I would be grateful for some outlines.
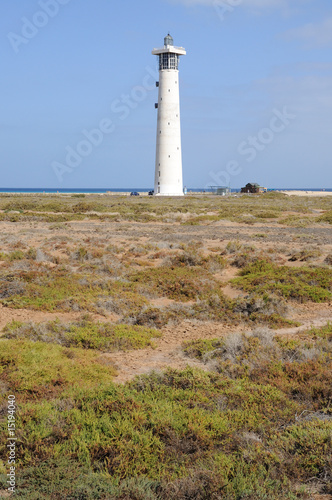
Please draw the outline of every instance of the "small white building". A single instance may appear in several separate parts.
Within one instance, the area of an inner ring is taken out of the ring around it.
[[[164,40],[164,48],[154,48],[151,54],[159,56],[159,82],[155,83],[159,87],[158,104],[155,105],[158,110],[157,128],[154,194],[158,196],[183,196],[182,161],[180,114],[179,79],[179,59],[181,55],[186,55],[186,50],[181,47],[175,47],[173,44],[173,38],[168,34]]]

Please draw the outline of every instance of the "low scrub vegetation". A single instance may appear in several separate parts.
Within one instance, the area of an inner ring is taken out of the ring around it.
[[[185,346],[185,352],[211,365],[211,372],[189,368],[183,371],[174,370],[142,376],[124,386],[115,386],[111,380],[115,370],[93,352],[35,341],[9,339],[1,341],[0,360],[2,384],[16,394],[19,407],[17,425],[20,450],[17,480],[18,494],[27,499],[83,498],[88,499],[147,499],[160,500],[265,498],[283,500],[310,499],[308,484],[315,478],[316,490],[328,495],[332,492],[331,449],[331,325],[302,334],[301,340],[283,340],[266,331],[229,337],[219,340],[194,342]],[[6,459],[6,448],[4,444],[0,449],[3,465]],[[5,488],[5,467],[0,465],[2,484]]]
[[[145,223],[153,221],[174,222],[190,225],[200,225],[215,224],[222,220],[228,220],[252,224],[256,222],[262,223],[276,221],[279,216],[279,222],[292,226],[312,224],[331,221],[331,207],[329,198],[313,198],[308,200],[304,197],[290,197],[276,193],[268,193],[263,196],[245,197],[192,196],[181,199],[166,200],[142,198],[135,199],[124,196],[89,195],[78,201],[78,196],[66,195],[50,195],[45,196],[25,195],[2,195],[0,199],[0,220],[15,222],[22,221],[41,221],[53,223],[59,223],[85,219],[92,220],[135,221]],[[322,208],[328,211],[320,217],[307,217],[308,209]],[[298,212],[299,215],[288,215],[283,218],[283,212]],[[306,214],[305,218],[300,214]]]
[[[288,307],[286,301],[281,297],[267,293],[260,294],[252,294],[245,297],[240,297],[235,301],[234,312],[239,313],[242,317],[246,318],[255,323],[266,324],[272,328],[283,328],[289,326],[300,326],[300,324],[291,320],[286,318],[288,311]]]
[[[57,345],[49,345],[43,342],[35,342],[24,340],[1,340],[0,360],[1,370],[1,380],[11,391],[22,396],[21,400],[30,399],[32,395],[39,396],[41,407],[44,403],[43,399],[48,399],[60,394],[65,390],[75,387],[79,388],[83,379],[85,388],[96,388],[100,385],[105,385],[107,377],[113,377],[117,373],[112,365],[107,366],[99,361],[99,355],[93,352],[80,349],[70,349]]]
[[[217,285],[209,275],[202,268],[182,266],[168,268],[163,267],[151,269],[133,274],[130,278],[132,282],[145,284],[157,292],[159,296],[182,301],[186,301],[193,300],[207,296],[210,292],[218,289]]]
[[[307,405],[303,410],[316,412],[320,411],[322,416],[331,414],[330,401],[332,394],[332,374],[331,370],[332,352],[332,325],[328,323],[325,327],[310,330],[301,334],[301,337],[288,340],[281,337],[276,337],[272,331],[265,329],[259,329],[251,333],[241,333],[230,335],[223,339],[190,341],[184,344],[184,351],[188,356],[196,358],[210,364],[212,369],[233,379],[248,379],[256,383],[275,387],[289,397],[302,404]]]
[[[240,273],[240,277],[233,279],[231,283],[249,293],[263,294],[267,292],[276,294],[288,299],[293,299],[302,302],[310,301],[315,302],[324,302],[330,300],[332,296],[331,292],[332,288],[332,271],[322,268],[311,268],[307,267],[295,268],[291,268],[284,266],[278,266],[266,260],[260,260],[243,268]]]
[[[287,217],[283,218],[282,217],[278,220],[279,224],[284,225],[291,227],[304,228],[309,226],[315,223],[315,222],[319,222],[319,219],[313,217],[309,217],[301,215],[288,215]]]
[[[305,248],[307,249],[297,250],[293,251],[290,256],[289,261],[302,261],[300,262],[312,261],[317,260],[321,255],[321,251],[317,248]]]
[[[43,342],[61,345],[67,347],[75,347],[89,349],[95,349],[106,352],[109,352],[121,350],[138,349],[150,346],[154,346],[152,339],[162,336],[157,330],[140,326],[119,325],[115,325],[108,323],[95,323],[87,319],[83,319],[79,323],[64,324],[57,320],[48,323],[40,324],[13,322],[7,325],[4,330],[4,337],[8,339],[24,339],[36,342]]]
[[[326,212],[326,213],[319,217],[318,222],[324,222],[330,224],[332,224],[332,210],[330,210]]]
[[[308,301],[329,303],[332,294],[331,243],[328,227],[332,198],[288,197],[277,192],[262,195],[226,197],[195,195],[180,198],[79,195],[0,195],[0,219],[3,223],[0,238],[0,311],[10,318],[18,317],[17,311],[30,322],[9,322],[0,339],[0,414],[6,416],[8,395],[15,394],[17,405],[17,497],[32,500],[241,500],[311,500],[315,493],[332,496],[331,432],[332,428],[331,399],[331,325],[287,335],[272,329],[298,325],[287,318],[292,314],[328,313],[328,305],[300,305]],[[0,497],[6,488],[8,451],[5,439],[0,442]],[[183,338],[197,338],[214,329],[239,332],[210,340],[199,339],[175,346],[177,333]],[[119,382],[136,370],[146,373],[145,358],[159,370],[138,376],[122,386]],[[192,367],[162,371],[168,358],[173,365]],[[0,433],[6,437],[6,419],[0,420]],[[157,341],[171,331],[171,341]],[[70,319],[48,321],[59,314]],[[142,354],[135,350],[147,348]]]
[[[111,311],[121,315],[130,312],[137,312],[147,303],[146,299],[137,292],[134,284],[117,280],[100,278],[92,273],[79,273],[71,272],[69,279],[67,266],[59,267],[55,270],[41,266],[37,266],[29,270],[20,270],[14,272],[3,271],[0,275],[0,303],[13,308],[26,308],[45,311],[73,311],[96,312]]]

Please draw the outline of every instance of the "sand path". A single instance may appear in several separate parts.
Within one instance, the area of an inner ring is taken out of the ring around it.
[[[136,376],[146,374],[152,371],[160,371],[170,367],[176,369],[183,369],[187,366],[194,366],[208,369],[204,364],[197,360],[186,357],[183,352],[182,347],[183,342],[198,339],[210,339],[223,337],[229,334],[244,331],[248,331],[248,326],[244,324],[236,327],[213,323],[191,324],[193,323],[184,323],[173,328],[168,327],[163,329],[163,337],[155,340],[156,348],[148,348],[136,351],[102,354],[113,362],[117,369],[118,375],[114,380],[115,383],[124,383],[132,379]],[[332,315],[331,310],[325,310],[323,316],[314,316],[310,319],[306,319],[300,327],[293,327],[276,330],[276,335],[286,335],[290,337],[297,336],[312,327],[321,327],[332,321]]]
[[[57,313],[49,312],[35,311],[27,309],[14,309],[0,305],[0,336],[3,328],[9,323],[13,321],[41,323],[51,321],[57,319],[65,323],[77,321],[82,317],[82,311],[78,312],[70,312],[66,313],[56,312]],[[107,322],[105,321],[114,322],[119,318],[115,315],[111,314],[104,316],[96,314],[89,314],[93,321]]]
[[[37,311],[33,311],[26,309],[13,309],[5,307],[0,304],[0,332],[5,326],[5,325],[13,321],[26,322],[32,321],[37,323],[49,321],[58,318],[62,321],[66,322],[75,320],[81,315],[78,313],[60,313],[55,315],[54,313],[46,313]]]
[[[182,349],[183,342],[199,339],[207,339],[220,338],[232,333],[248,331],[248,325],[244,323],[236,326],[230,324],[206,322],[185,322],[178,325],[163,327],[162,332],[163,337],[154,340],[155,347],[132,351],[100,354],[102,358],[106,358],[114,364],[117,370],[118,374],[114,381],[116,383],[124,383],[139,375],[146,374],[154,370],[160,371],[170,367],[176,369],[183,369],[187,366],[196,366],[204,369],[205,365],[197,360],[186,357]],[[277,335],[297,336],[309,328],[323,326],[332,321],[332,310],[330,304],[306,304],[293,312],[292,317],[301,322],[301,326],[276,330]],[[0,332],[6,324],[14,320],[24,322],[34,322],[39,323],[53,320],[57,318],[63,322],[71,322],[79,320],[81,313],[54,313],[8,308],[0,305]],[[95,321],[114,321],[114,317],[108,317],[92,315]]]

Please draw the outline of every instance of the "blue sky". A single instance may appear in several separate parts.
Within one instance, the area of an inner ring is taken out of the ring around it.
[[[331,169],[332,113],[332,5],[330,0],[152,0],[114,2],[109,0],[4,0],[0,6],[0,51],[2,66],[0,78],[1,104],[0,127],[0,187],[93,188],[152,187],[154,175],[157,89],[153,86],[156,79],[156,58],[150,54],[152,49],[163,45],[163,37],[170,31],[176,45],[185,47],[187,51],[180,64],[180,84],[184,183],[189,187],[230,184],[234,189],[254,180],[268,187],[311,188],[332,187]]]

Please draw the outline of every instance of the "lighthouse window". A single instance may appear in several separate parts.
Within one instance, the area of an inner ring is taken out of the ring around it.
[[[170,122],[168,122],[168,125],[170,125]]]
[[[170,56],[170,69],[178,69],[178,64],[179,56],[176,54],[171,53]]]
[[[160,54],[159,59],[159,69],[161,70],[165,69],[169,69],[169,54],[167,53],[163,53],[165,54]]]
[[[159,178],[160,176],[160,170],[159,172]]]
[[[179,56],[178,54],[170,53],[164,53],[159,55],[159,70],[172,69],[178,70],[179,60]]]

